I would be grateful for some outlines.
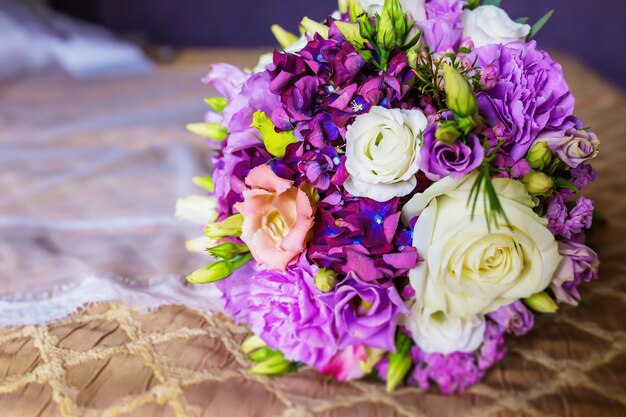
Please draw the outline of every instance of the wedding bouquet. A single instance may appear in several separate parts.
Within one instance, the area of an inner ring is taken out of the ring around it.
[[[505,334],[522,335],[532,329],[535,313],[555,313],[558,303],[577,304],[579,284],[597,279],[598,257],[585,243],[585,232],[592,224],[593,202],[579,193],[596,177],[588,161],[598,154],[599,139],[573,115],[574,102],[560,66],[531,39],[550,17],[550,13],[531,27],[524,19],[512,20],[499,6],[499,0],[344,0],[323,23],[302,19],[300,37],[274,26],[273,31],[284,49],[263,57],[253,72],[223,64],[214,66],[203,81],[222,95],[205,100],[212,109],[204,122],[187,126],[216,144],[212,176],[193,179],[210,194],[180,200],[177,214],[205,225],[205,236],[187,243],[191,249],[207,250],[215,261],[189,275],[191,283],[215,283],[221,292],[226,313],[255,333],[241,347],[257,365],[250,371],[274,376],[307,365],[342,381],[379,376],[390,390],[402,383],[438,388],[443,393],[458,392],[477,382],[505,353]]]

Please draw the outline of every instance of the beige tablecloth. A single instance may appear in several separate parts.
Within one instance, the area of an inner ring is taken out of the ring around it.
[[[596,227],[589,239],[603,260],[600,282],[581,288],[584,302],[579,308],[565,307],[557,316],[538,318],[536,328],[526,337],[508,339],[509,353],[487,376],[486,380],[463,395],[446,396],[404,387],[388,396],[380,384],[366,382],[338,383],[308,370],[272,379],[248,375],[249,364],[238,348],[247,331],[221,315],[213,316],[181,306],[165,307],[151,313],[134,311],[123,304],[104,304],[55,324],[0,330],[0,417],[45,416],[363,416],[464,416],[536,416],[616,417],[626,415],[626,277],[626,176],[622,173],[626,164],[626,100],[619,91],[567,57],[561,57],[567,78],[578,99],[577,112],[602,138],[602,152],[596,164],[601,179],[588,190],[609,222]],[[190,53],[152,75],[87,82],[54,75],[19,81],[0,88],[0,295],[20,291],[38,291],[85,273],[97,273],[143,280],[191,271],[200,261],[181,250],[183,238],[197,232],[171,219],[174,198],[192,192],[187,179],[206,170],[207,150],[202,142],[182,131],[183,123],[200,119],[203,110],[201,100],[208,93],[196,82],[211,62],[222,60],[251,65],[254,55],[245,52],[223,51],[210,53]]]

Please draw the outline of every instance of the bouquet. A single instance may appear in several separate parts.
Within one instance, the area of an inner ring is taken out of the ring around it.
[[[454,394],[481,380],[486,371],[505,356],[505,335],[523,335],[533,327],[535,314],[556,313],[559,303],[578,304],[580,284],[598,278],[598,256],[585,243],[585,232],[592,224],[593,202],[580,193],[597,175],[587,162],[598,154],[599,140],[573,113],[574,101],[560,66],[531,39],[550,17],[550,13],[532,26],[509,17],[494,0],[342,0],[337,11],[320,23],[304,17],[299,37],[275,25],[272,29],[283,48],[263,57],[253,72],[226,65],[214,65],[203,81],[222,95],[205,99],[211,109],[204,122],[187,126],[214,145],[213,176],[193,179],[209,193],[179,200],[178,215],[204,224],[205,236],[188,242],[190,249],[207,250],[214,261],[188,276],[191,283],[214,283],[222,293],[225,312],[254,333],[241,347],[256,364],[250,372],[275,376],[307,365],[340,380],[381,378],[390,390],[404,383]]]

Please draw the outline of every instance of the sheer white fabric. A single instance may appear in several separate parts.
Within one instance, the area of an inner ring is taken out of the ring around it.
[[[202,99],[212,94],[198,82],[211,62],[194,60],[160,69],[149,76],[135,75],[94,81],[76,80],[59,73],[13,82],[0,90],[0,325],[34,324],[57,319],[70,313],[85,303],[119,299],[144,308],[181,302],[206,309],[220,308],[215,289],[203,287],[192,288],[183,284],[180,278],[209,261],[204,255],[190,254],[184,249],[185,240],[202,234],[202,229],[173,217],[176,198],[200,191],[190,181],[192,176],[210,173],[208,150],[205,141],[183,131],[185,123],[202,120],[204,110]]]

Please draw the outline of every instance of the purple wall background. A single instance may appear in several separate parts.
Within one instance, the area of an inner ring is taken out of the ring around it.
[[[295,32],[300,18],[305,15],[312,18],[321,19],[336,7],[336,0],[73,0],[53,0],[52,4],[57,8],[105,25],[120,33],[139,34],[152,41],[183,46],[266,46],[274,43],[268,27],[275,22]],[[536,37],[543,49],[560,50],[574,55],[620,86],[626,89],[626,0],[503,0],[502,5],[512,17],[529,17],[532,23],[550,9],[556,10],[549,24]]]

